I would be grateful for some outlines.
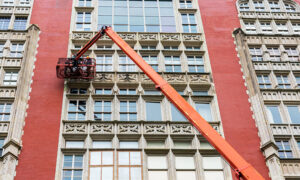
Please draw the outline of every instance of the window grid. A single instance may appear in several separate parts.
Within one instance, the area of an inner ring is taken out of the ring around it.
[[[126,88],[128,89],[123,88],[125,89],[121,88],[119,91],[119,95],[136,95],[137,93],[136,94],[136,89],[130,89]]]
[[[197,24],[195,19],[195,15],[193,14],[181,14],[182,18],[182,20],[183,32],[188,33],[197,33]]]
[[[112,112],[112,105],[111,101],[95,101],[94,108],[94,119],[97,120],[109,121],[113,118],[111,116]]]
[[[119,55],[119,71],[122,72],[136,72],[137,70],[137,66],[135,64],[129,57],[121,55],[120,57]]]
[[[245,3],[242,3],[239,5],[240,11],[247,11],[251,8],[249,8],[249,4],[247,2],[243,2]]]
[[[258,83],[260,88],[265,89],[271,88],[271,82],[268,75],[257,75]]]
[[[10,115],[11,111],[12,103],[0,103],[0,121],[9,121],[10,119]]]
[[[207,157],[203,157],[203,164],[204,174],[205,180],[211,180],[209,179],[215,178],[219,180],[224,180],[223,167],[222,161],[220,157],[218,156],[209,156]]]
[[[95,90],[95,94],[100,95],[111,95],[112,93],[112,88],[101,88],[103,89],[98,88],[96,89]]]
[[[136,121],[137,119],[137,115],[136,102],[134,101],[120,101],[120,120],[123,121]]]
[[[89,12],[77,12],[76,26],[76,30],[81,31],[90,31],[91,29],[91,13]]]
[[[11,48],[10,57],[21,57],[23,56],[24,44],[22,43],[12,43]]]
[[[0,141],[0,158],[2,156],[3,152],[3,147],[5,139],[6,138],[2,138],[1,136]]]
[[[264,11],[265,9],[263,2],[264,1],[254,1],[253,3],[256,11]]]
[[[111,180],[113,179],[114,169],[114,151],[91,151],[90,154],[89,170],[89,174],[90,180]]]
[[[184,9],[189,8],[193,8],[192,5],[192,1],[190,0],[180,0],[180,8],[186,8]]]
[[[286,22],[278,22],[276,23],[278,32],[282,34],[288,34],[289,32],[288,33],[288,28]]]
[[[204,72],[204,61],[202,56],[188,56],[187,58],[188,62],[188,66],[189,72]]]
[[[78,6],[83,7],[91,7],[92,1],[93,0],[79,0],[78,5]]]
[[[282,122],[281,114],[279,108],[279,106],[277,105],[268,105],[267,104],[266,109],[267,116],[269,123],[281,124]]]
[[[166,72],[181,72],[181,66],[180,57],[178,56],[165,56],[165,64]]]
[[[202,47],[198,46],[186,46],[186,50],[200,51],[200,48]]]
[[[162,179],[168,179],[168,172],[167,157],[165,156],[155,155],[148,155],[148,179],[151,180],[157,180],[158,177]]]
[[[269,1],[269,5],[272,12],[279,12],[280,10],[280,6],[278,1]]]
[[[3,0],[3,5],[9,6],[13,6],[14,4],[14,0]]]
[[[82,100],[71,100],[69,101],[68,116],[68,120],[85,120],[86,116],[86,101]]]
[[[82,179],[83,163],[83,156],[81,155],[64,155],[63,172],[63,178],[61,179],[76,180],[80,180]]]
[[[12,86],[16,86],[17,84],[18,76],[18,72],[12,71],[6,71],[4,75],[3,84],[3,85]]]
[[[272,31],[271,22],[260,22],[262,32],[265,33],[272,33]]]
[[[196,180],[196,175],[195,170],[196,172],[194,158],[193,156],[175,156],[175,161],[176,175],[176,179],[179,180],[189,179],[190,180]]]
[[[299,106],[295,105],[287,105],[286,107],[288,111],[289,118],[291,123],[296,124],[300,124],[300,111]]]
[[[142,56],[143,59],[157,72],[158,72],[158,61],[157,56],[153,56],[150,55],[146,56]]]
[[[16,17],[14,23],[14,30],[24,30],[26,29],[27,21],[27,17]]]
[[[249,47],[250,54],[252,62],[253,61],[262,61],[263,59],[263,53],[261,47]]]
[[[276,144],[279,149],[278,148],[279,157],[282,158],[292,158],[293,156],[289,141],[285,140],[278,140],[277,139]]]
[[[139,151],[118,151],[118,157],[117,155],[118,160],[117,162],[117,166],[118,172],[117,170],[118,175],[118,179],[122,179],[120,177],[123,179],[131,180],[142,179],[142,163],[142,153]]]
[[[245,21],[244,23],[246,32],[253,33],[257,32],[256,31],[255,21]]]
[[[278,88],[286,89],[291,88],[288,76],[286,75],[276,75],[277,82],[278,84]]]
[[[281,56],[280,52],[279,47],[267,47],[267,51],[269,52],[270,59],[268,60],[273,61],[280,61],[281,57]]]
[[[290,61],[298,61],[299,59],[299,53],[297,49],[297,47],[285,47],[285,51],[287,52],[289,62]]]
[[[112,55],[97,55],[96,58],[96,72],[111,72],[113,70],[112,67],[113,62],[112,59]]]
[[[295,34],[300,34],[300,23],[297,23],[293,22],[292,25],[293,30]]]
[[[287,12],[295,12],[296,10],[294,6],[290,4],[286,3],[285,4],[285,8]]]

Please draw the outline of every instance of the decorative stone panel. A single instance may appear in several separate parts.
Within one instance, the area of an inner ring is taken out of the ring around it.
[[[291,69],[294,70],[298,70],[299,72],[300,68],[300,63],[290,63]]]
[[[291,134],[290,129],[288,125],[279,125],[271,124],[271,127],[273,135],[289,135]]]
[[[199,34],[183,34],[183,40],[186,41],[201,41],[201,35]]]
[[[126,41],[127,39],[127,41],[129,40],[133,41],[131,40],[136,40],[136,34],[134,33],[135,34],[131,33],[119,33],[118,35],[124,40]]]
[[[139,134],[140,132],[140,125],[138,124],[119,124],[118,127],[118,133],[121,134]]]
[[[172,83],[184,83],[186,82],[186,78],[185,74],[165,74],[164,77],[165,80]]]
[[[5,59],[4,62],[3,66],[9,66],[16,67],[17,65],[17,67],[21,66],[21,63],[22,59]]]
[[[248,18],[246,19],[251,18],[256,18],[257,16],[255,12],[240,12],[239,16],[243,18]]]
[[[256,36],[246,36],[245,38],[248,44],[261,44],[262,42],[261,38]]]
[[[280,100],[280,95],[275,91],[265,91],[261,92],[262,95],[264,100]]]
[[[29,14],[31,10],[31,8],[29,7],[16,7],[14,13],[17,14]]]
[[[255,70],[266,70],[270,69],[269,64],[267,63],[258,63],[254,62],[253,65]]]
[[[9,122],[0,122],[0,132],[3,133],[7,133],[9,128]]]
[[[183,124],[174,124],[170,125],[171,134],[192,134],[193,132],[193,127],[191,125]]]
[[[188,75],[188,80],[189,78],[190,83],[210,83],[210,80],[209,75],[198,74],[194,74],[192,75]]]
[[[273,18],[276,19],[287,19],[288,17],[286,13],[282,12],[273,12],[272,15]]]
[[[148,34],[150,33],[145,34],[139,33],[138,38],[139,40],[148,41],[157,41],[158,39],[158,34]]]
[[[0,97],[5,98],[11,98],[15,97],[15,95],[16,89],[12,88],[0,88]]]
[[[105,134],[109,134],[114,133],[114,125],[112,124],[102,123],[104,124],[100,123],[102,124],[98,123],[93,123],[92,125],[91,123],[90,132],[90,133]]]
[[[87,124],[83,123],[65,123],[64,128],[64,133],[87,133]]]
[[[281,166],[284,176],[299,176],[300,174],[300,163],[298,162],[292,163],[294,162],[281,162]]]
[[[289,70],[289,64],[285,63],[272,63],[272,66],[273,70]]]
[[[101,73],[96,73],[96,75],[94,79],[95,81],[108,82],[112,82],[114,78],[114,74],[110,73],[112,74],[105,73],[99,74]]]
[[[256,12],[258,18],[267,19],[271,19],[272,18],[272,14],[268,12]]]
[[[117,78],[119,82],[137,82],[138,80],[138,74],[131,74],[125,73],[127,74],[118,74],[117,77],[119,78]]]
[[[72,39],[77,40],[89,40],[93,37],[93,33],[91,32],[74,32],[72,35]]]
[[[1,7],[0,8],[0,13],[3,14],[9,14],[13,13],[13,7],[3,6]]]
[[[180,41],[180,34],[160,34],[160,36],[161,40],[166,41]]]
[[[144,127],[144,133],[147,134],[166,134],[167,132],[167,128],[165,124],[145,124]]]
[[[24,40],[25,42],[26,38],[27,33],[25,32],[12,32],[10,39],[15,40]]]
[[[278,38],[276,37],[262,37],[263,43],[267,45],[272,44],[278,45],[280,43]]]
[[[297,100],[299,101],[300,100],[299,96],[297,92],[281,92],[281,96],[282,100],[294,101]]]
[[[296,38],[294,37],[282,37],[278,40],[280,40],[282,44],[286,44],[291,45],[292,44],[297,45],[298,43]]]
[[[300,135],[300,124],[298,125],[291,125],[291,129],[293,134],[296,135]]]

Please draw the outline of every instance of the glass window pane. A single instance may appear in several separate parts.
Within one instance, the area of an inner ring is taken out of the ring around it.
[[[151,121],[160,121],[162,120],[161,111],[161,106],[160,102],[146,102],[146,120]],[[153,113],[154,112],[156,113]]]
[[[91,167],[90,170],[90,180],[102,179],[100,178],[101,176],[101,168],[99,167]]]
[[[130,152],[130,164],[133,165],[141,165],[141,153],[139,152]]]
[[[101,152],[91,152],[90,155],[90,165],[101,165]]]
[[[118,177],[119,175],[119,180],[129,180],[129,168],[125,167],[119,167],[118,172],[119,170]]]
[[[167,169],[167,161],[166,156],[148,156],[148,168],[151,169]]]
[[[196,109],[203,118],[207,121],[213,121],[211,111],[210,104],[200,103],[196,103]]]
[[[113,167],[102,167],[102,180],[113,180]],[[95,179],[98,180],[100,179]]]
[[[192,157],[175,157],[175,161],[176,169],[194,169],[195,167],[194,162],[194,158]]]
[[[220,157],[203,157],[203,168],[206,169],[223,169],[222,162]]]
[[[206,171],[204,172],[205,180],[224,180],[224,176],[222,171]]]
[[[270,123],[282,123],[281,116],[279,111],[278,106],[266,106],[267,114],[268,119]]]
[[[135,167],[130,169],[131,171],[131,180],[142,180],[141,170],[142,169],[138,167]]]
[[[113,163],[113,152],[109,151],[103,151],[102,154],[102,165],[112,165]]]
[[[187,120],[177,108],[171,103],[171,107],[172,121],[187,121]]]
[[[120,144],[120,148],[138,148],[138,142],[136,141],[121,141]]]
[[[177,180],[196,180],[195,171],[178,171],[176,172]],[[210,180],[212,179],[208,179],[206,180]]]
[[[121,165],[129,165],[129,152],[118,152],[118,153],[119,158],[118,156],[119,161],[118,164]]]
[[[84,144],[84,142],[82,141],[66,141],[66,148],[83,148]]]
[[[300,114],[299,107],[297,106],[287,106],[290,118],[292,123],[299,124],[300,122]]]
[[[167,171],[148,171],[149,180],[168,180],[168,178]]]
[[[93,141],[93,148],[112,148],[112,142],[110,141]]]

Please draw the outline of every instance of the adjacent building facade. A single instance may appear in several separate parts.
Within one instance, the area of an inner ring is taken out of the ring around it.
[[[1,57],[0,94],[0,152],[2,156],[0,160],[0,179],[8,180],[12,179],[29,180],[33,179],[94,180],[130,180],[177,179],[226,180],[237,179],[235,173],[219,154],[205,139],[155,87],[151,81],[107,36],[103,37],[87,51],[85,55],[96,59],[96,77],[92,80],[56,79],[55,66],[59,57],[70,57],[84,46],[97,32],[104,25],[109,25],[165,79],[249,162],[267,179],[286,180],[300,179],[299,159],[300,153],[299,124],[300,120],[299,101],[299,79],[300,7],[295,1],[287,0],[270,1],[266,0],[235,1],[201,0],[52,0],[43,1],[2,0],[0,10],[0,53]]]

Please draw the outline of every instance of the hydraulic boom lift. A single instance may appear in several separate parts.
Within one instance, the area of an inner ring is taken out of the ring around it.
[[[166,81],[149,65],[145,61],[145,60],[132,49],[117,33],[113,31],[111,27],[104,26],[76,55],[72,58],[60,58],[56,67],[58,78],[85,79],[90,79],[94,78],[95,72],[95,60],[90,58],[80,58],[95,42],[105,34],[109,36],[121,49],[155,84],[157,89],[161,91],[176,107],[194,126],[208,141],[223,157],[235,171],[237,176],[246,180],[264,180],[261,174],[257,172],[255,168],[244,159],[223,137],[219,135],[203,117]]]

